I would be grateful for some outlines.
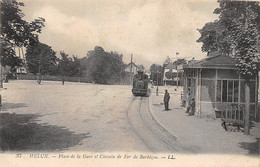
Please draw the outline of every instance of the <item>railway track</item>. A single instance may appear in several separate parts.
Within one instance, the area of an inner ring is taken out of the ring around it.
[[[176,138],[162,127],[154,118],[151,114],[149,110],[149,97],[134,97],[127,110],[127,118],[131,128],[144,144],[151,152],[158,153],[172,153],[180,155],[182,154],[179,149],[179,145],[176,140]]]

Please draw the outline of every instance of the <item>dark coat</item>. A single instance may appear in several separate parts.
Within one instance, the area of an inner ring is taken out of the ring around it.
[[[169,102],[170,96],[168,92],[167,91],[164,95],[164,102]]]

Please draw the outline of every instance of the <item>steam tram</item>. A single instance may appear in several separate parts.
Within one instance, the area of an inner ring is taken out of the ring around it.
[[[148,81],[148,76],[142,71],[138,71],[138,74],[135,74],[133,80],[133,85],[132,92],[134,96],[147,96],[149,92],[148,85],[149,79]]]

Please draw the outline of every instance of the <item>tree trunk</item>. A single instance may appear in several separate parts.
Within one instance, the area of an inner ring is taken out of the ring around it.
[[[248,135],[249,133],[250,135],[250,91],[249,84],[249,80],[246,80],[245,85],[245,111],[244,115],[245,113],[244,118],[244,134]]]
[[[2,73],[3,68],[2,70],[2,65],[0,65],[0,88],[3,88],[3,84],[2,77],[3,79],[2,75],[3,77],[3,71]],[[0,63],[1,63],[1,62],[0,61]]]

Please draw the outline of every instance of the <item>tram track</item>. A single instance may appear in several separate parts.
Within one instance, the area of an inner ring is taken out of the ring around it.
[[[153,152],[157,153],[160,152],[166,153],[166,152],[170,153],[181,154],[180,151],[174,146],[177,144],[176,139],[174,136],[160,126],[158,122],[156,121],[152,115],[149,110],[149,101],[148,97],[134,97],[127,110],[127,118],[131,128],[144,144],[147,148]]]
[[[137,136],[142,142],[146,147],[147,149],[152,151],[152,150],[149,146],[148,144],[147,146],[147,144],[140,135],[141,134],[137,133],[131,120],[129,116],[129,111],[131,106],[132,107],[133,104],[137,97],[133,97],[133,98],[128,107],[126,111],[127,115],[127,120],[129,124],[131,129]]]

